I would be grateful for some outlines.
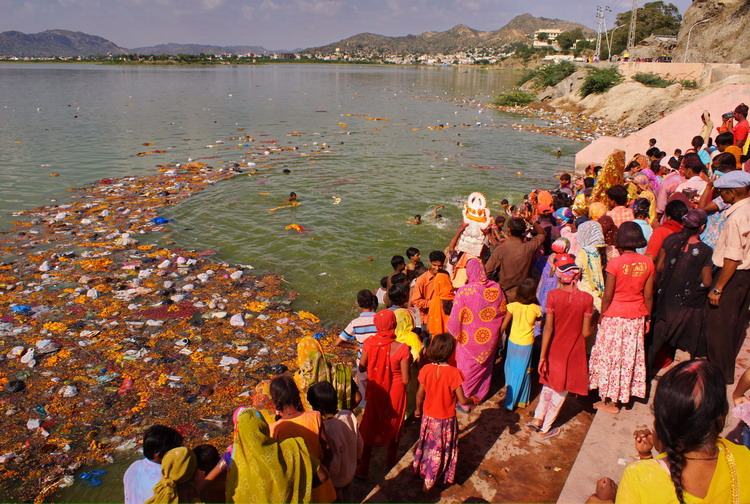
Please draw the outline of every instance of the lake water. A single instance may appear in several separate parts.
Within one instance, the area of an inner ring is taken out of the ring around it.
[[[214,165],[243,158],[230,136],[252,135],[256,142],[276,140],[278,145],[328,144],[332,153],[313,162],[302,155],[285,163],[291,174],[283,175],[279,166],[221,184],[168,211],[166,216],[175,219],[170,237],[183,247],[217,250],[223,259],[283,273],[300,296],[294,307],[314,311],[328,324],[343,324],[354,314],[353,299],[360,288],[376,288],[380,278],[390,272],[390,257],[416,245],[426,257],[430,250],[444,248],[460,222],[460,202],[472,191],[482,190],[490,203],[517,196],[531,187],[552,185],[554,172],[572,167],[574,156],[583,144],[496,126],[529,120],[448,100],[477,98],[485,103],[517,82],[519,72],[455,68],[286,64],[236,67],[174,67],[0,64],[0,219],[0,225],[8,226],[11,211],[43,205],[51,198],[65,198],[65,190],[102,178],[145,173],[157,164],[211,156]],[[423,226],[407,226],[404,221],[416,214],[429,215],[437,204],[446,204],[441,223],[426,219]],[[280,204],[294,190],[302,202],[298,208],[267,212]],[[291,223],[311,229],[306,235],[283,229]],[[165,154],[137,157],[135,153],[157,149],[168,150]],[[441,125],[471,124],[437,131],[426,128]],[[477,169],[470,165],[501,167],[493,170]],[[218,140],[227,140],[221,147],[207,148]],[[358,114],[389,120],[374,122]],[[305,133],[299,137],[287,136],[293,132]]]
[[[499,127],[526,119],[451,100],[478,99],[484,102],[515,85],[519,72],[453,68],[287,64],[233,67],[174,67],[0,64],[0,226],[6,229],[13,220],[10,212],[47,204],[51,198],[65,199],[66,190],[102,178],[146,173],[157,164],[218,155],[208,161],[215,166],[243,159],[243,151],[230,136],[251,135],[257,142],[275,140],[279,146],[296,145],[308,153],[314,142],[327,143],[331,152],[323,157],[288,156],[285,165],[259,169],[259,175],[234,177],[171,209],[164,215],[175,220],[169,238],[184,247],[216,250],[222,259],[282,273],[299,296],[293,307],[315,312],[327,325],[340,326],[352,318],[357,290],[377,287],[379,279],[390,272],[390,257],[416,245],[425,257],[432,249],[444,249],[461,220],[459,203],[472,191],[483,191],[494,210],[502,198],[516,199],[529,188],[555,185],[554,172],[572,167],[575,155],[585,144]],[[121,501],[122,464],[110,467],[102,487],[90,488],[78,483],[58,498],[79,501]],[[296,208],[267,212],[279,205],[294,190],[302,203]],[[426,216],[440,203],[444,219],[436,222]],[[420,227],[404,223],[417,213],[427,217]],[[295,223],[311,230],[304,235],[283,228]],[[163,148],[165,154],[137,157],[136,152]],[[427,129],[439,125],[464,125],[453,128]],[[488,171],[471,165],[499,167]]]

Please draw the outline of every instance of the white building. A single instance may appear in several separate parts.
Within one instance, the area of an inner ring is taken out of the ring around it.
[[[534,32],[534,36],[533,47],[538,48],[553,48],[557,49],[557,45],[556,41],[558,36],[563,32],[559,29],[542,29]]]

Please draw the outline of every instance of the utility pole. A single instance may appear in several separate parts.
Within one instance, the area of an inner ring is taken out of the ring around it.
[[[630,25],[630,29],[628,39],[627,48],[631,58],[635,46],[636,32],[637,13],[638,7],[638,0],[633,0],[632,5]]]
[[[596,15],[598,22],[597,37],[595,53],[597,60],[600,60],[601,45],[602,37],[602,32],[604,24],[604,18],[603,9],[601,6],[597,6],[597,11]]]

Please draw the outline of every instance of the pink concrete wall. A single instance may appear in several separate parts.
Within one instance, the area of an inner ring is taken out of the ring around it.
[[[652,124],[624,138],[608,137],[600,137],[576,154],[576,169],[580,171],[590,164],[602,164],[608,155],[615,149],[623,149],[626,153],[626,159],[630,160],[635,154],[644,153],[648,148],[648,139],[657,138],[657,146],[671,156],[676,148],[680,148],[683,152],[691,147],[690,142],[692,138],[700,133],[702,126],[701,116],[704,110],[708,110],[714,123],[714,127],[721,125],[721,114],[732,110],[740,103],[750,104],[750,85],[727,85],[697,100]],[[716,136],[715,128],[712,137]]]

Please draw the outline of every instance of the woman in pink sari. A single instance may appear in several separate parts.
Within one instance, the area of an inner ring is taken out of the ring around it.
[[[457,339],[456,356],[457,366],[465,378],[463,388],[467,397],[476,396],[482,401],[488,393],[494,364],[501,325],[507,311],[505,295],[496,282],[488,280],[481,262],[475,258],[471,258],[466,265],[468,283],[457,290],[448,324],[448,330]]]

